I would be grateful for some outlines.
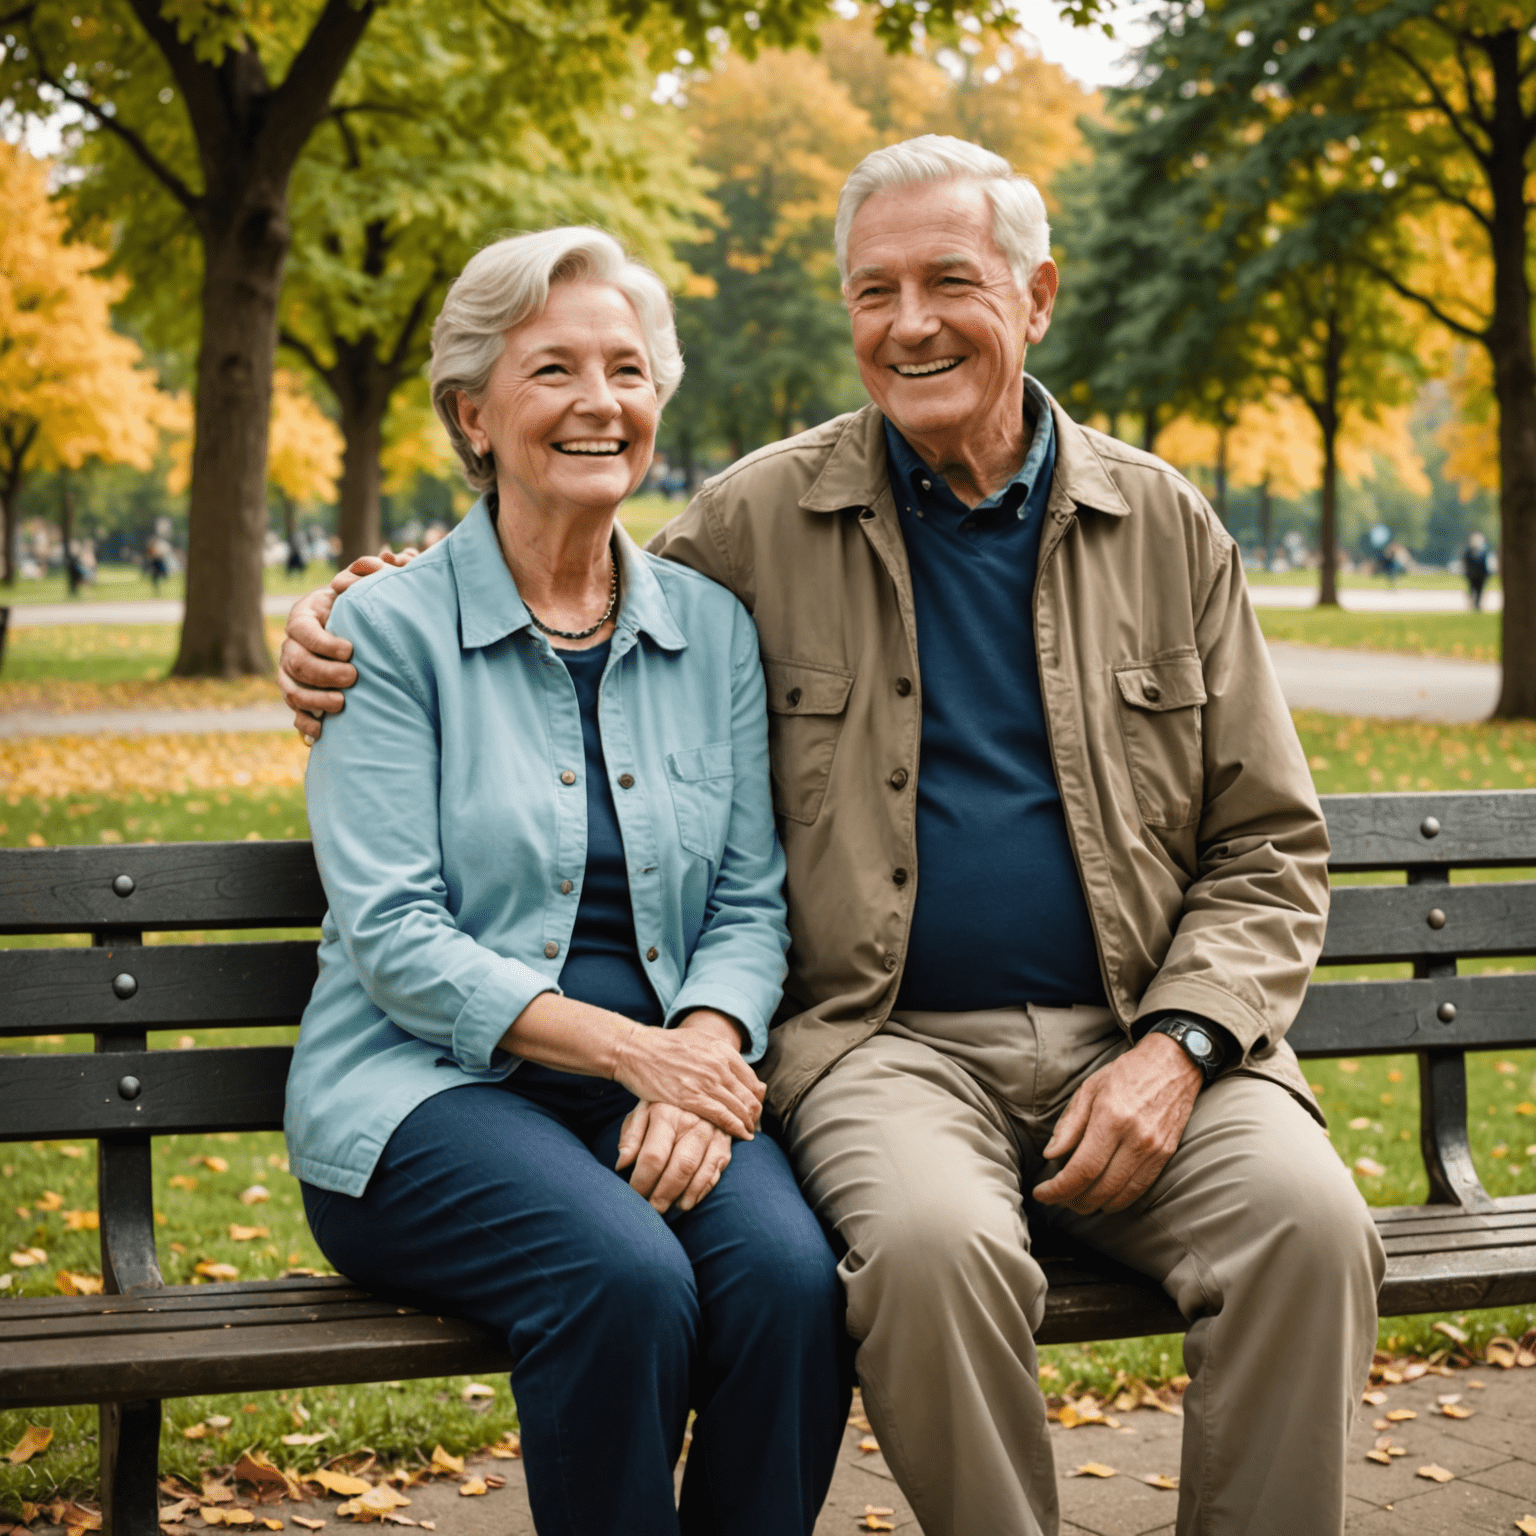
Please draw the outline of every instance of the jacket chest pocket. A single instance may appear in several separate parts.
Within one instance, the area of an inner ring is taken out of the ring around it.
[[[669,784],[681,842],[686,849],[714,864],[720,864],[728,831],[733,798],[734,778],[731,742],[724,741],[670,753],[666,758]]]
[[[1133,787],[1143,822],[1152,828],[1183,829],[1198,821],[1203,801],[1203,772],[1201,707],[1206,701],[1201,660],[1197,654],[1158,657],[1117,667],[1114,674],[1118,688],[1118,715]]]
[[[763,661],[768,693],[770,764],[774,809],[787,819],[806,824],[815,822],[824,801],[837,744],[843,727],[855,673],[817,663],[798,662],[765,656]]]

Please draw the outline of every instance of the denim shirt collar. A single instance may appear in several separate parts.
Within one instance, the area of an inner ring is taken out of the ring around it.
[[[888,418],[884,426],[890,462],[900,483],[910,486],[919,506],[930,507],[953,502],[965,518],[1011,505],[1018,519],[1024,519],[1041,471],[1054,462],[1055,431],[1051,398],[1037,381],[1026,374],[1023,383],[1036,417],[1033,440],[1023,463],[1013,479],[972,508],[965,507],[947,486],[942,477],[928,467]]]
[[[504,558],[493,521],[489,495],[482,495],[447,539],[459,598],[461,643],[464,650],[486,647],[524,628],[539,636]],[[621,524],[616,523],[614,544],[620,561],[622,595],[615,636],[614,655],[623,655],[642,631],[664,649],[679,652],[687,644],[648,561]]]

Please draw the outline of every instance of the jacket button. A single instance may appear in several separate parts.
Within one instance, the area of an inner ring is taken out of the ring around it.
[[[904,697],[910,695],[912,691],[912,683],[910,679],[903,676],[896,679],[895,684],[895,688],[898,695]]]
[[[899,867],[893,870],[892,878],[894,883],[898,886],[904,886],[909,878],[908,871],[904,868]]]
[[[560,945],[556,942],[552,940],[547,942],[544,947],[544,954],[546,958],[554,959],[558,954]]]
[[[1144,688],[1144,696],[1148,702],[1158,702],[1162,695],[1162,691],[1158,685],[1154,683],[1147,683]]]
[[[659,957],[659,950],[654,946],[650,946],[646,952],[646,958],[648,962],[655,962]]]
[[[903,768],[898,768],[890,775],[889,782],[894,789],[901,790],[906,786],[909,776],[907,771]]]
[[[792,708],[798,706],[802,697],[802,690],[797,687],[790,689],[786,696],[787,705]]]
[[[628,773],[623,773],[619,777],[617,782],[621,788],[626,789],[632,788],[635,782],[634,776]]]
[[[573,882],[567,879],[562,881],[559,887],[561,894],[568,895],[574,890]]]
[[[565,770],[560,775],[561,782],[567,786],[572,785],[576,782],[576,774],[570,770]]]
[[[888,972],[893,972],[897,969],[898,961],[896,956],[887,953],[883,962],[884,969]]]

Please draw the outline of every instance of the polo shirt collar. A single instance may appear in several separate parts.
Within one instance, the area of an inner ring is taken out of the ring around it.
[[[459,599],[461,644],[465,650],[489,646],[522,629],[538,634],[504,559],[491,514],[489,495],[482,495],[447,539]],[[621,604],[616,631],[633,638],[643,631],[665,650],[682,650],[687,642],[675,620],[661,585],[647,560],[622,525],[615,524],[615,544],[621,567]]]

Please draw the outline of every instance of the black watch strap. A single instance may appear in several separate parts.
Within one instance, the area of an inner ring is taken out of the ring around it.
[[[1202,1020],[1172,1013],[1160,1019],[1146,1032],[1165,1034],[1179,1044],[1191,1061],[1201,1070],[1205,1083],[1210,1083],[1219,1073],[1226,1061],[1226,1052],[1222,1037],[1224,1032]]]

